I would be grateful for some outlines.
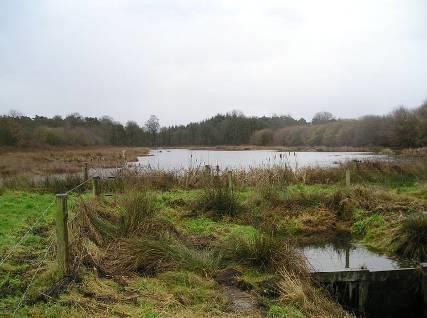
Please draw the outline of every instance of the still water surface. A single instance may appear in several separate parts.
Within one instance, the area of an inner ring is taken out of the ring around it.
[[[409,261],[394,259],[384,255],[379,254],[369,250],[363,245],[350,243],[345,246],[338,247],[332,243],[322,246],[308,246],[303,248],[303,251],[313,271],[324,271],[322,272],[337,271],[346,269],[367,269],[371,271],[389,270],[410,267],[415,265]]]
[[[253,150],[233,151],[211,150],[170,149],[163,149],[161,150],[150,150],[150,156],[138,157],[138,166],[155,169],[175,170],[202,167],[206,165],[218,166],[222,169],[247,169],[253,167],[270,167],[276,165],[287,165],[292,169],[310,166],[330,166],[350,160],[383,159],[387,157],[365,152],[280,152],[273,150]]]

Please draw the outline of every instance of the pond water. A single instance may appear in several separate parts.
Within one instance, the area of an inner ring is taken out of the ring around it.
[[[292,169],[310,166],[330,166],[350,160],[385,159],[386,156],[363,152],[281,152],[274,150],[250,150],[234,151],[212,150],[169,149],[162,149],[160,150],[151,150],[149,156],[139,157],[137,164],[139,166],[153,169],[172,170],[184,169],[202,167],[206,165],[218,166],[222,169],[247,169],[253,167],[269,167],[277,165],[287,165]]]
[[[303,252],[307,259],[313,271],[327,272],[332,271],[338,271],[346,269],[367,269],[373,271],[388,270],[411,267],[414,265],[412,262],[403,260],[394,259],[384,255],[379,254],[369,250],[365,246],[358,244],[353,244],[349,243],[338,246],[333,243],[329,243],[322,246],[307,246],[303,248]]]

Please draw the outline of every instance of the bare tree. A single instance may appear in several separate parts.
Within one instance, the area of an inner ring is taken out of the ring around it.
[[[159,130],[160,127],[159,120],[156,115],[151,115],[149,119],[147,120],[145,124],[146,128],[151,135],[152,137],[152,146],[156,145],[155,144],[156,135]]]
[[[321,124],[329,122],[335,120],[335,118],[332,113],[328,112],[319,112],[315,114],[312,119],[312,124]]]
[[[9,112],[9,117],[11,117],[17,119],[18,119],[24,116],[22,112],[21,114],[21,112],[17,110],[11,109]]]

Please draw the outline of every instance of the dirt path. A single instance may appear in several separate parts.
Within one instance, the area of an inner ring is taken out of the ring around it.
[[[233,313],[240,314],[250,314],[251,317],[261,317],[261,312],[260,312],[257,299],[252,295],[233,286],[224,286],[224,293],[230,301],[230,309]]]

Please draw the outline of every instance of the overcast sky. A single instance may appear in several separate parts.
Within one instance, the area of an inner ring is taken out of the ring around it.
[[[366,114],[383,114],[402,104],[413,108],[427,99],[427,0],[292,0],[44,0],[0,0],[0,114],[14,109],[29,115],[66,115],[77,111],[85,116],[110,116],[120,121],[134,120],[141,124],[152,114],[157,114],[162,125],[178,124],[200,120],[218,113],[238,109],[249,115],[289,114],[310,119],[315,112],[327,110],[339,117],[356,117]]]

